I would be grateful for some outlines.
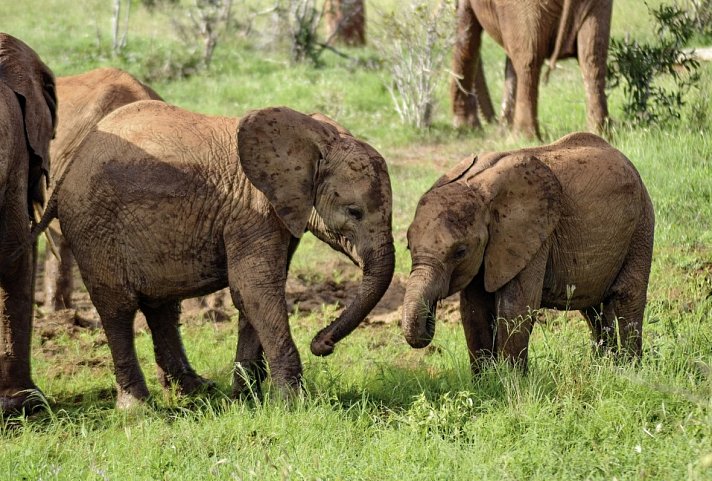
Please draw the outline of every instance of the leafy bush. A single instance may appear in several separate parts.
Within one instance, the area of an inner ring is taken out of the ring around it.
[[[612,38],[609,53],[608,77],[609,87],[615,88],[622,84],[625,97],[624,114],[628,121],[635,125],[663,124],[680,118],[681,107],[685,104],[684,95],[699,82],[698,62],[687,52],[682,49],[695,33],[695,20],[684,10],[675,5],[662,5],[656,9],[646,5],[656,21],[656,41],[652,43],[640,43],[627,37],[623,39]],[[664,86],[673,83],[672,87]]]
[[[435,90],[438,78],[445,73],[444,63],[448,56],[454,43],[455,21],[454,10],[448,2],[441,0],[434,5],[426,0],[412,0],[395,11],[384,15],[382,19],[382,30],[376,40],[376,45],[383,55],[385,64],[389,66],[391,76],[386,85],[401,121],[425,129],[431,125],[435,99]]]

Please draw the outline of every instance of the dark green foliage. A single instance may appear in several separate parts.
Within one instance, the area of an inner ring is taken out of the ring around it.
[[[685,104],[684,95],[698,83],[699,77],[698,71],[699,63],[688,53],[682,49],[695,33],[695,21],[685,11],[675,5],[662,5],[656,9],[646,5],[649,12],[656,20],[656,41],[652,43],[640,43],[627,37],[623,39],[612,38],[609,53],[610,57],[608,72],[609,87],[614,88],[622,84],[625,97],[625,102],[623,108],[626,119],[633,124],[645,126],[655,124],[663,124],[680,118],[681,107]]]

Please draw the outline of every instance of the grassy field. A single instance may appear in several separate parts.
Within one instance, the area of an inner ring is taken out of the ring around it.
[[[644,359],[633,367],[591,354],[588,329],[578,314],[547,311],[532,335],[529,373],[523,376],[504,365],[494,365],[472,381],[463,334],[454,313],[442,316],[433,345],[424,350],[409,349],[396,322],[365,325],[341,343],[330,358],[313,357],[307,348],[312,335],[334,317],[333,305],[311,314],[293,314],[292,325],[305,368],[306,397],[288,406],[275,401],[259,404],[232,402],[223,394],[186,400],[162,392],[153,378],[151,336],[144,332],[137,335],[139,353],[155,399],[149,406],[128,413],[114,411],[112,363],[103,333],[95,329],[54,329],[51,334],[38,332],[34,345],[34,378],[48,396],[51,409],[30,418],[6,419],[0,427],[0,479],[121,479],[524,480],[712,480],[712,100],[712,65],[706,64],[699,91],[693,91],[678,123],[665,129],[630,129],[617,124],[610,141],[636,163],[657,209],[655,249],[644,331]],[[167,101],[194,111],[236,116],[252,108],[281,104],[308,112],[321,110],[376,147],[388,159],[394,194],[394,225],[397,248],[397,276],[407,275],[410,265],[403,239],[419,197],[445,169],[473,151],[511,149],[532,143],[504,135],[494,125],[477,134],[457,132],[450,127],[446,77],[442,77],[434,126],[425,133],[400,125],[383,82],[387,72],[373,66],[379,46],[347,51],[351,60],[324,53],[325,67],[291,66],[285,49],[233,32],[219,44],[211,70],[183,79],[168,75],[185,51],[170,22],[178,13],[150,12],[136,5],[132,12],[128,45],[121,57],[110,56],[110,1],[1,0],[2,30],[26,40],[60,76],[104,65],[119,66],[147,80]],[[546,142],[586,126],[583,88],[576,62],[566,61],[541,90],[540,118]],[[236,339],[236,321],[220,324],[185,318],[183,330],[189,355],[199,373],[216,381],[220,390],[228,394]],[[295,256],[292,275],[339,282],[353,273],[346,260],[312,238],[307,238]],[[613,36],[651,37],[648,21],[637,0],[615,0]],[[501,93],[503,54],[488,38],[484,46],[485,67],[494,98]],[[610,96],[612,116],[620,117],[622,93],[614,90]],[[368,1],[369,13],[390,8],[396,1]]]

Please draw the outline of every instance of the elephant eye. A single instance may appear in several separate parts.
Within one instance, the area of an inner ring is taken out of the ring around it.
[[[466,245],[459,245],[453,252],[452,257],[456,260],[460,260],[466,256],[468,250]]]
[[[360,207],[350,206],[346,209],[348,216],[357,221],[361,221],[363,217],[363,211]]]

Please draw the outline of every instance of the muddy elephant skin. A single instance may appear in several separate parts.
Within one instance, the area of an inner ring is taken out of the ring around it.
[[[323,115],[308,116],[284,107],[253,111],[241,119],[202,116],[156,101],[141,101],[122,107],[103,119],[77,150],[76,159],[50,199],[42,225],[57,213],[90,295],[103,323],[114,362],[118,387],[117,407],[129,406],[149,396],[134,350],[132,323],[137,308],[143,312],[150,326],[161,382],[176,383],[182,392],[191,393],[206,383],[190,366],[182,345],[178,325],[181,299],[207,294],[228,286],[240,314],[236,363],[233,386],[235,396],[258,390],[265,373],[265,357],[270,365],[273,385],[288,396],[299,389],[302,371],[299,355],[289,330],[285,288],[289,259],[306,229],[347,255],[364,270],[357,296],[341,315],[314,337],[310,348],[315,355],[331,354],[335,343],[355,329],[386,291],[394,271],[394,252],[391,228],[391,188],[385,161],[375,150]]]
[[[548,57],[552,68],[558,58],[577,57],[585,85],[589,129],[599,133],[605,128],[608,117],[607,99],[605,92],[606,63],[609,40],[612,9],[612,0],[526,0],[518,1],[496,0],[459,0],[456,43],[453,58],[453,70],[455,77],[451,85],[451,97],[455,126],[478,127],[477,108],[479,100],[485,116],[486,109],[491,103],[481,71],[480,49],[482,30],[486,31],[506,51],[507,59],[502,114],[502,120],[517,132],[530,137],[540,137],[538,119],[538,90],[542,65]]]
[[[59,122],[54,140],[50,143],[50,153],[53,165],[51,176],[53,183],[60,179],[80,143],[102,118],[119,107],[140,100],[162,100],[158,94],[126,72],[113,68],[100,68],[76,75],[56,78],[56,87],[59,104],[58,109]],[[59,222],[54,222],[49,229],[50,233],[60,255],[61,263],[52,255],[45,255],[43,288],[45,304],[45,309],[56,310],[73,307],[71,297],[74,288],[72,275],[73,257],[68,245],[61,234]]]
[[[460,311],[473,372],[478,372],[482,361],[498,355],[526,368],[529,337],[533,326],[533,310],[543,307],[580,310],[590,324],[598,350],[617,350],[619,343],[625,356],[641,356],[643,316],[653,248],[654,214],[650,198],[634,165],[621,153],[593,134],[573,133],[549,145],[501,153],[487,153],[465,160],[440,179],[420,200],[407,236],[413,262],[404,300],[403,323],[405,338],[414,347],[426,347],[433,338],[437,300],[460,292]]]
[[[13,412],[26,408],[30,410],[40,404],[39,390],[31,379],[30,358],[34,272],[36,248],[22,250],[22,254],[14,255],[15,251],[26,242],[30,232],[33,203],[42,203],[45,182],[50,169],[49,146],[55,129],[57,101],[53,74],[32,49],[21,41],[9,35],[0,33],[0,157],[0,413]]]

